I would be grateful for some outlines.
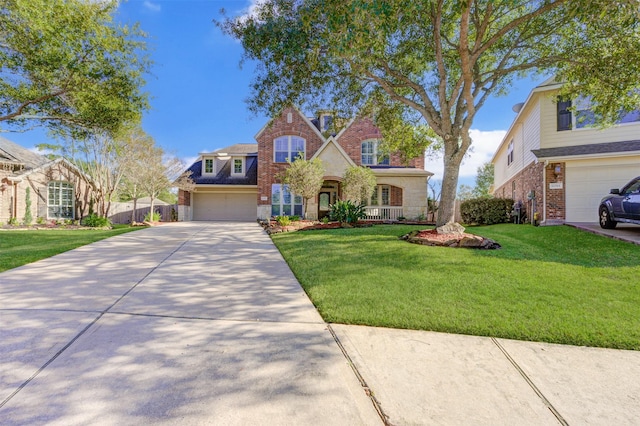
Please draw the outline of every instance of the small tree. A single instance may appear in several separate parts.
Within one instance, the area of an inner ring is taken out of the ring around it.
[[[31,201],[30,192],[31,192],[30,187],[27,187],[25,193],[26,191],[25,198],[25,213],[23,221],[24,221],[24,225],[25,225],[29,226],[32,222],[33,219],[31,211],[31,207],[32,203]]]
[[[493,184],[494,180],[494,165],[489,161],[477,168],[477,174],[475,182],[475,186],[473,190],[473,197],[478,198],[486,198],[491,197],[490,189]]]
[[[375,176],[370,168],[362,166],[353,166],[346,170],[342,184],[342,198],[345,200],[350,200],[359,203],[366,202],[373,192],[376,186],[376,180]]]
[[[305,207],[304,216],[307,217],[308,200],[316,196],[321,189],[324,181],[324,175],[325,171],[321,160],[317,158],[310,160],[305,160],[299,157],[294,162],[289,162],[289,167],[284,171],[283,182],[288,185],[291,193],[301,196],[304,200]]]

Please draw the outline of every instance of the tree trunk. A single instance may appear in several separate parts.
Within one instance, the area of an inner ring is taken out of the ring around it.
[[[131,225],[133,225],[135,221],[135,217],[137,208],[137,196],[133,198],[133,208],[131,218]]]
[[[438,211],[436,222],[436,226],[442,226],[449,222],[453,222],[455,218],[455,201],[456,197],[460,166],[461,162],[464,157],[464,153],[457,147],[457,142],[445,142],[445,155],[443,156],[444,168],[442,186]]]

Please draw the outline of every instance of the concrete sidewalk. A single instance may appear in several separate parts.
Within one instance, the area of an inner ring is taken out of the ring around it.
[[[569,346],[420,331],[337,325],[332,327],[346,351],[378,401],[390,425],[462,425],[548,425],[559,424],[582,425],[637,425],[640,417],[640,352]]]
[[[215,424],[234,425],[257,424],[303,424],[368,425],[382,422],[329,331],[267,235],[257,224],[179,223],[125,234],[0,274],[0,425],[70,424]]]

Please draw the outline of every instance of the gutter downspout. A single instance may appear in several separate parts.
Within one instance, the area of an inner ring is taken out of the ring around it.
[[[543,173],[543,219],[541,223],[546,223],[547,199],[546,196],[547,189],[546,176],[546,170],[548,166],[548,160],[545,160],[544,164]]]

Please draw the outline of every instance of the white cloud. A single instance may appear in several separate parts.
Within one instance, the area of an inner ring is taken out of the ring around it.
[[[161,10],[161,5],[153,2],[149,0],[145,0],[143,3],[144,7],[149,10],[153,12],[160,12]]]
[[[476,177],[478,167],[491,159],[500,143],[506,134],[506,130],[481,131],[472,129],[470,133],[472,140],[472,144],[470,149],[462,163],[459,176],[460,180],[465,180]],[[425,162],[425,169],[435,174],[432,179],[437,180],[442,180],[443,174],[443,164],[442,155],[432,158],[427,158]]]

